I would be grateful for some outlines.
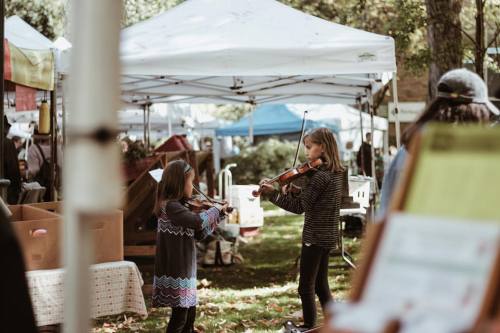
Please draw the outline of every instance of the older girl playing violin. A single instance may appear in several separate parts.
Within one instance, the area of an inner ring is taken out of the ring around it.
[[[192,196],[194,172],[189,164],[181,159],[169,163],[164,170],[158,191],[156,209],[158,217],[157,241],[153,287],[153,307],[172,307],[172,314],[166,332],[171,333],[186,333],[194,332],[197,299],[196,294],[196,254],[195,239],[199,240],[212,233],[219,223],[227,205],[218,205],[198,213],[194,213],[184,206],[184,201]]]
[[[328,281],[328,263],[330,250],[339,244],[339,214],[342,190],[342,173],[344,169],[341,163],[336,141],[332,132],[326,128],[318,128],[305,135],[303,141],[305,148],[305,153],[309,161],[313,161],[319,158],[324,162],[318,169],[313,170],[306,175],[309,179],[307,184],[298,195],[275,190],[272,185],[268,184],[269,179],[264,179],[260,182],[262,193],[270,193],[270,201],[276,205],[288,211],[298,214],[306,213],[302,236],[302,245],[300,261],[300,274],[298,291],[301,299],[304,321],[304,325],[300,326],[300,330],[306,330],[315,326],[316,320],[315,294],[318,295],[323,310],[332,298]]]

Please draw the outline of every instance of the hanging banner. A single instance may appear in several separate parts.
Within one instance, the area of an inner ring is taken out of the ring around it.
[[[4,47],[5,51],[4,62],[4,78],[18,84],[33,88],[45,90],[53,90],[54,86],[54,68],[55,64],[54,55],[51,50],[32,50],[19,48],[4,39]]]

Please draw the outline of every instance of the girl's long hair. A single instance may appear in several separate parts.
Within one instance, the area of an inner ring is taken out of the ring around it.
[[[484,104],[472,103],[465,101],[454,101],[442,98],[435,98],[425,110],[418,118],[418,119],[407,128],[403,134],[401,142],[408,147],[408,146],[415,135],[429,122],[436,122],[456,124],[473,123],[489,123],[492,119],[490,112]]]
[[[344,166],[342,165],[337,144],[334,134],[327,128],[318,128],[309,132],[305,135],[303,139],[305,144],[305,139],[309,138],[313,143],[323,145],[324,153],[322,158],[327,170],[335,172],[341,172],[345,170]]]
[[[163,172],[161,180],[158,186],[155,207],[155,214],[158,216],[165,203],[172,200],[181,200],[184,196],[186,178],[191,170],[191,168],[187,162],[183,160],[175,160],[168,163]]]

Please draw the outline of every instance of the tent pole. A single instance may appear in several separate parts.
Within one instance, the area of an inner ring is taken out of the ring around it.
[[[363,118],[362,114],[363,112],[362,108],[363,108],[360,97],[359,99],[358,97],[357,102],[358,107],[359,111],[360,125],[360,130],[361,142],[360,146],[361,154],[363,154],[363,150],[362,149],[364,140],[363,125]],[[360,167],[362,169],[359,165],[358,168],[358,174],[360,174],[359,171]],[[361,158],[362,162],[364,160],[363,155]],[[364,175],[364,170],[361,170],[363,173]],[[356,162],[357,160],[357,154],[356,156]]]
[[[64,97],[65,95],[65,86],[66,82],[64,81],[64,77],[65,76],[61,75],[61,82],[62,90],[61,94],[62,98],[62,143],[63,147],[64,147],[67,141],[66,134],[66,104],[65,106],[66,101]]]
[[[167,103],[166,106],[167,106],[167,110],[168,126],[168,135],[169,139],[171,137],[173,133],[172,132],[172,122],[171,111],[170,104]]]
[[[150,106],[151,108],[151,103],[148,103],[147,106],[147,138],[146,147],[149,152],[150,145],[150,141],[151,125],[150,119],[151,111]]]
[[[147,126],[146,111],[146,104],[144,104],[143,107],[143,141],[145,145],[146,143],[146,130]]]
[[[250,145],[253,145],[254,141],[254,123],[253,114],[256,108],[256,106],[253,102],[252,104],[251,103],[252,107],[249,117],[249,141]]]
[[[372,138],[371,147],[371,159],[372,179],[375,191],[371,196],[371,201],[370,205],[371,213],[371,220],[373,224],[375,221],[375,204],[378,192],[378,186],[376,173],[375,166],[375,161],[374,142],[373,137],[374,139],[374,116],[373,99],[372,90],[371,85],[367,92],[368,100],[368,104],[370,115],[370,125]]]
[[[120,107],[119,91],[120,81],[119,41],[122,12],[122,1],[85,0],[87,1],[72,0],[71,5],[71,23],[74,46],[72,54],[69,98],[68,139],[64,156],[65,160],[64,177],[64,238],[63,254],[65,266],[64,289],[64,314],[63,333],[88,333],[90,329],[91,303],[90,271],[89,267],[93,261],[94,253],[93,231],[91,222],[113,211],[121,205],[122,191],[122,182],[120,169],[120,151],[116,149],[115,136],[117,132],[117,112]],[[94,73],[100,73],[97,81]]]
[[[392,84],[392,88],[394,108],[395,126],[396,138],[396,146],[399,150],[400,144],[400,130],[399,109],[398,99],[397,80],[397,71],[396,71],[394,72],[393,73]]]

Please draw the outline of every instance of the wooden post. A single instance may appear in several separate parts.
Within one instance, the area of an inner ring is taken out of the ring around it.
[[[54,85],[53,89],[50,93],[50,137],[51,151],[50,166],[50,170],[49,189],[48,187],[50,201],[56,201],[55,195],[56,191],[55,190],[56,170],[58,154],[57,153],[57,74],[55,62],[56,58],[55,54],[56,50],[52,50],[52,55],[54,59]]]
[[[194,185],[195,184],[198,188],[199,184],[199,167],[197,161],[196,155],[196,151],[192,150],[191,149],[188,153],[188,162],[192,167],[195,173]]]
[[[214,174],[215,170],[214,165],[214,158],[213,153],[211,150],[210,153],[208,157],[207,156],[206,167],[206,175],[207,181],[208,195],[213,198],[215,197],[215,179]]]

